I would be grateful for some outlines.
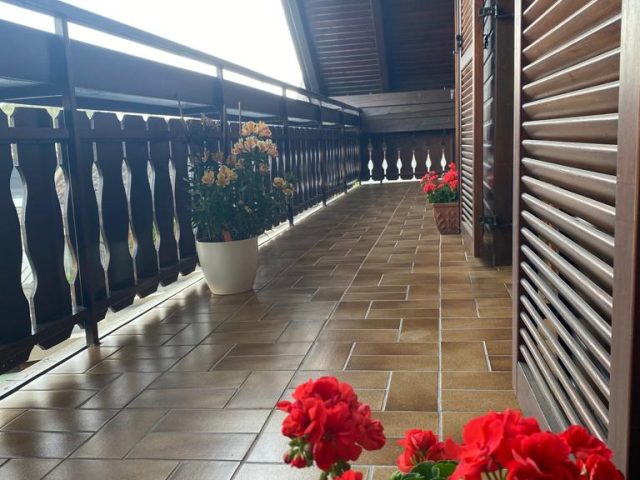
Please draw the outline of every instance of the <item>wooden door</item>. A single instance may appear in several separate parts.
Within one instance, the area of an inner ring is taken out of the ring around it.
[[[482,13],[483,21],[483,134],[483,166],[482,170],[483,210],[481,222],[483,226],[483,258],[490,266],[511,265],[513,170],[513,0],[484,0]]]
[[[458,149],[460,161],[461,181],[460,188],[461,228],[467,250],[473,255],[478,257],[481,253],[483,229],[480,220],[482,212],[482,93],[482,21],[478,14],[484,0],[457,0],[457,49],[459,56],[457,63],[456,80],[458,129],[459,142]]]
[[[637,30],[640,4],[635,0],[517,0],[515,4],[515,114],[514,257],[514,378],[520,404],[527,413],[537,413],[552,429],[561,429],[570,424],[582,424],[613,446],[619,466],[624,469],[638,460],[628,454],[638,447],[638,419],[637,402],[638,379],[637,294],[638,222],[639,78],[636,55],[640,40]],[[626,33],[627,41],[621,41],[621,25]],[[637,470],[627,478],[640,478]]]

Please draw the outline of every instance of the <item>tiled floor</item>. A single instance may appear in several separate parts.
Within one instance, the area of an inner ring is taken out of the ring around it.
[[[364,453],[359,462],[371,480],[387,479],[399,449],[394,440],[410,427],[430,428],[455,437],[465,420],[484,410],[518,406],[510,389],[510,271],[483,267],[478,261],[467,259],[460,236],[440,236],[434,227],[431,212],[414,183],[363,186],[329,206],[263,247],[256,293],[227,297],[211,297],[202,281],[104,339],[101,347],[82,353],[0,402],[0,475],[1,479],[227,480],[316,479],[318,473],[294,471],[280,463],[287,441],[278,433],[282,415],[272,410],[276,401],[302,381],[330,373],[354,384],[360,397],[370,403],[383,422],[390,441],[382,451]]]

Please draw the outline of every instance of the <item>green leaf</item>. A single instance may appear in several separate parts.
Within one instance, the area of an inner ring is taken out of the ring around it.
[[[417,465],[412,469],[410,473],[415,473],[420,475],[427,480],[432,480],[434,477],[434,472],[433,468],[435,464],[432,462],[424,462]]]
[[[452,461],[439,461],[433,467],[433,471],[437,474],[433,478],[434,480],[447,479],[451,476],[455,469],[456,469],[457,463]]]

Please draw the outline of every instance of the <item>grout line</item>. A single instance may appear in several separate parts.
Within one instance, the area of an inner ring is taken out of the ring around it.
[[[443,382],[442,365],[442,298],[442,238],[440,234],[438,254],[438,308],[439,312],[438,319],[438,362],[437,395],[437,406],[438,428],[438,433],[441,439],[443,436],[443,413],[442,386]]]
[[[392,381],[393,371],[389,371],[389,374],[386,387],[385,389],[385,393],[383,398],[383,402],[381,411],[386,411],[386,408],[390,391],[391,383]]]
[[[492,372],[492,369],[489,357],[488,349],[486,343],[487,342],[483,340],[482,343],[485,356],[485,360],[489,372]]]
[[[351,347],[344,364],[342,370],[345,371],[349,362],[350,361],[356,346],[356,344],[359,342],[353,342]]]

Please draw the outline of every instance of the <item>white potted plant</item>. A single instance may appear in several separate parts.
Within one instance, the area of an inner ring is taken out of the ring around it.
[[[258,236],[282,220],[294,190],[292,182],[276,176],[271,182],[269,163],[269,158],[278,155],[277,146],[271,139],[271,131],[265,123],[247,122],[241,125],[240,140],[233,146],[232,155],[226,158],[220,153],[210,154],[205,141],[201,152],[196,155],[189,180],[192,203],[192,220],[196,235],[196,245],[200,265],[210,290],[217,295],[235,294],[251,290],[255,279],[258,265]],[[212,123],[203,121],[204,129]]]

